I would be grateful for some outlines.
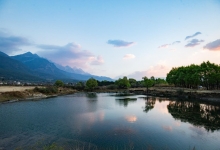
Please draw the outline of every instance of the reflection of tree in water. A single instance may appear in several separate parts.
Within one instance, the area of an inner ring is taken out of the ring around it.
[[[116,100],[119,104],[124,106],[125,107],[129,106],[128,105],[128,103],[134,102],[138,99],[136,98],[123,98],[119,99],[116,99]]]
[[[88,100],[97,100],[97,94],[93,92],[89,92],[85,94],[87,95],[86,96]]]
[[[87,104],[87,111],[90,112],[94,112],[98,109],[97,106],[98,108],[97,103],[98,103],[97,94],[93,92],[88,92],[87,94],[86,92]]]
[[[196,126],[203,126],[207,131],[212,130],[210,131],[219,130],[220,128],[220,106],[218,105],[216,106],[208,104],[201,104],[197,102],[181,101],[172,101],[167,106],[169,113],[176,119],[178,119],[182,121],[183,122],[188,122]]]
[[[146,113],[152,109],[153,109],[156,102],[156,98],[154,97],[147,97],[146,100],[145,105],[144,112],[146,112]]]

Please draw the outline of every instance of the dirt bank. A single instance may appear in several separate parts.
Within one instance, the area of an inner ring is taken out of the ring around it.
[[[174,97],[186,99],[195,99],[200,100],[211,101],[220,102],[220,90],[207,90],[191,89],[175,87],[152,87],[154,88],[150,88],[148,92],[148,95],[166,97]]]
[[[46,87],[38,87],[38,88],[27,86],[18,87],[16,86],[1,86],[0,91],[0,102],[11,102],[24,100],[37,99],[52,97],[61,95],[72,94],[78,91],[75,90],[70,88],[66,88],[60,87],[61,88],[52,87],[56,90],[55,91],[51,91]]]
[[[23,91],[33,89],[36,87],[34,86],[0,86],[0,93],[5,92],[19,91]]]

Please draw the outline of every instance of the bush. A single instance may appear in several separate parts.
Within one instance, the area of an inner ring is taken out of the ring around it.
[[[110,85],[109,85],[105,88],[112,90],[114,90],[118,88],[118,86],[114,84]]]
[[[86,84],[86,88],[89,90],[94,90],[98,85],[97,79],[96,81],[94,78],[89,78],[91,79],[87,80]]]
[[[63,87],[64,85],[64,83],[60,80],[58,80],[53,84],[58,87]]]
[[[45,94],[54,94],[58,93],[58,88],[53,86],[49,86],[44,88],[35,87],[34,90],[35,92],[39,92]]]

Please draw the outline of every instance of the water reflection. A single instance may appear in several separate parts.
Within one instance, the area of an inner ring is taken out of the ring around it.
[[[138,100],[136,99],[138,98],[119,98],[121,99],[116,99],[116,102],[120,105],[124,105],[122,106],[127,107],[128,105],[128,103],[132,103]]]
[[[178,119],[182,121],[183,122],[188,122],[196,126],[200,126],[204,127],[207,131],[212,131],[219,130],[220,128],[220,106],[218,105],[205,104],[201,104],[197,102],[183,101],[171,101],[167,106],[169,113],[176,119]]]
[[[86,95],[87,99],[92,100],[97,100],[97,93],[93,92],[90,92],[86,93]]]
[[[87,102],[87,106],[86,104],[87,108],[87,111],[90,112],[94,112],[98,110],[98,103],[97,105],[98,101],[97,94],[93,92],[89,92],[85,94],[86,96]]]
[[[156,102],[156,98],[154,97],[146,97],[145,108],[144,107],[144,112],[146,112],[146,113],[154,108]]]
[[[129,115],[125,116],[125,119],[129,122],[133,123],[137,121],[137,117],[134,115]]]
[[[129,127],[121,126],[123,127],[116,127],[113,129],[114,130],[110,132],[113,133],[115,135],[125,135],[134,134],[135,132],[135,130]]]
[[[171,131],[170,132],[173,130],[172,126],[163,125],[162,128],[167,131]]]

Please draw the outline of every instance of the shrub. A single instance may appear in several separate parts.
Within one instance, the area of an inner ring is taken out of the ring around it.
[[[58,88],[53,86],[47,86],[49,87],[38,88],[40,87],[35,87],[34,90],[35,92],[39,92],[45,94],[54,94],[58,93]]]
[[[58,80],[53,84],[58,87],[63,87],[64,85],[64,83],[60,80]]]

